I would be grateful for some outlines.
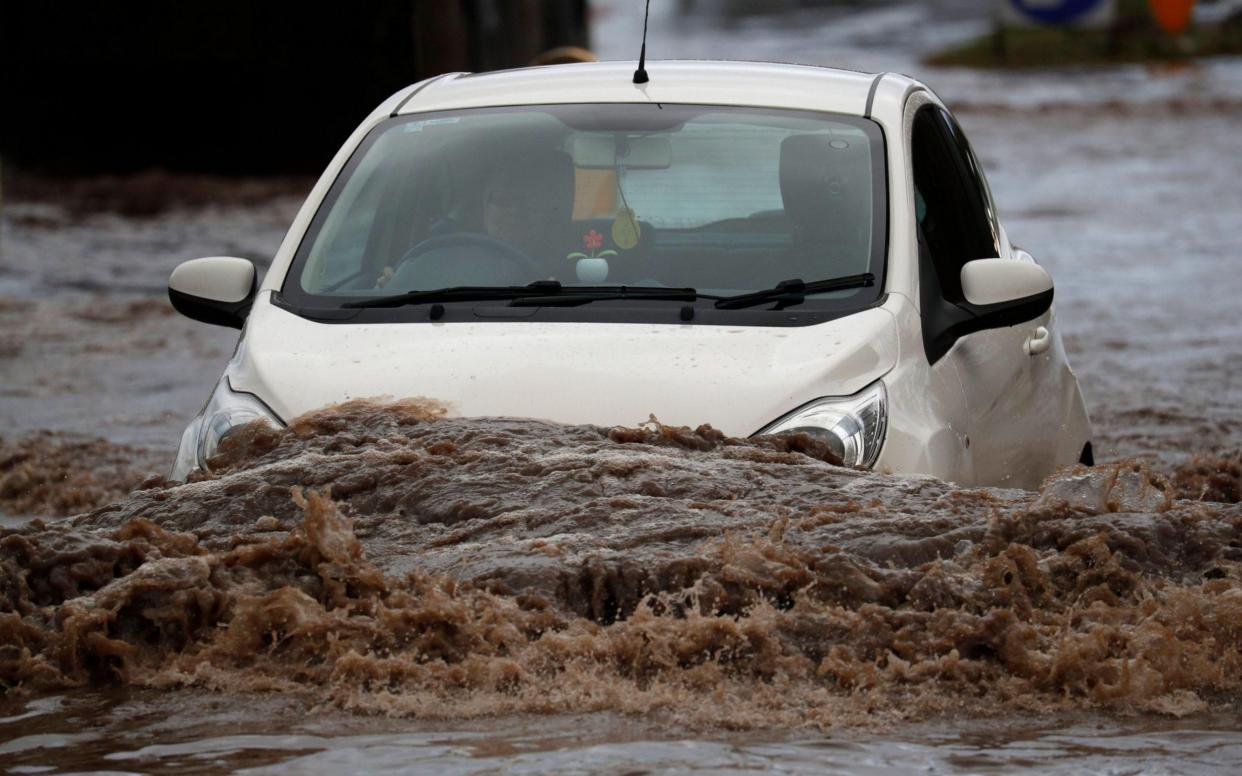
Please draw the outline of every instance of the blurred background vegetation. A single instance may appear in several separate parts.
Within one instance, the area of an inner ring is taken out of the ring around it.
[[[371,0],[365,3],[323,5],[282,0],[215,0],[211,2],[144,0],[122,3],[7,0],[0,4],[0,62],[5,120],[0,145],[6,172],[88,175],[130,173],[156,167],[180,172],[260,175],[318,172],[361,119],[391,93],[422,78],[448,71],[480,71],[528,64],[543,51],[564,45],[588,45],[587,0]]]
[[[982,67],[1033,68],[1185,60],[1195,57],[1242,53],[1242,4],[1218,0],[1214,3],[1199,1],[1205,8],[1218,4],[1223,11],[1209,23],[1191,24],[1182,35],[1170,35],[1155,21],[1149,0],[1117,0],[1117,17],[1115,23],[1106,29],[1084,29],[1068,27],[1049,27],[997,28],[991,35],[980,37],[927,58],[929,65]]]
[[[0,4],[0,91],[5,117],[0,153],[9,194],[39,195],[41,180],[143,174],[134,189],[150,193],[138,209],[158,207],[162,199],[188,200],[202,187],[178,187],[169,174],[304,176],[320,171],[345,137],[376,104],[399,88],[443,71],[482,71],[530,64],[543,53],[561,46],[589,47],[591,13],[615,12],[624,3],[594,0],[372,0],[364,4],[322,6],[285,0],[227,0],[171,2],[136,0],[124,4],[6,0]],[[1116,24],[1105,30],[1022,28],[984,34],[928,56],[926,64],[1016,68],[1172,61],[1224,53],[1242,53],[1242,0],[1199,0],[1199,7],[1227,9],[1210,23],[1194,24],[1183,36],[1168,35],[1154,22],[1148,0],[1120,0]],[[756,16],[802,19],[839,18],[895,4],[890,0],[656,0],[656,10],[676,12],[696,24],[739,24]],[[999,0],[928,1],[936,6],[959,6],[983,21],[998,7]],[[625,13],[638,14],[643,0],[632,0]],[[92,190],[79,192],[74,201],[92,202]],[[683,53],[664,47],[657,56],[671,58]]]

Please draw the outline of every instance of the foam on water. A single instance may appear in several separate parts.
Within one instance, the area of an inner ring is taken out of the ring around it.
[[[23,692],[90,686],[203,687],[230,692],[277,691],[302,697],[308,706],[437,719],[521,713],[662,712],[687,725],[736,728],[821,728],[958,713],[1106,709],[1180,715],[1235,705],[1242,689],[1242,506],[1181,499],[1167,480],[1134,462],[1071,470],[1051,478],[1040,493],[957,488],[929,478],[873,475],[838,468],[803,436],[740,441],[703,429],[606,429],[509,420],[443,419],[433,404],[357,402],[308,415],[279,433],[260,426],[228,441],[210,478],[179,486],[157,484],[69,523],[36,523],[0,534],[0,680]]]

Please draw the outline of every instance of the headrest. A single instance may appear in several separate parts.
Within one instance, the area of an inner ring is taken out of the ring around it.
[[[780,186],[785,212],[801,231],[828,232],[856,223],[866,216],[870,208],[871,177],[870,152],[866,141],[822,134],[792,135],[782,142],[780,153]]]
[[[569,153],[555,149],[539,148],[530,150],[513,149],[511,155],[499,164],[487,178],[488,185],[502,185],[514,191],[529,191],[537,194],[549,208],[559,212],[563,210],[567,219],[572,211],[575,188],[575,168]]]

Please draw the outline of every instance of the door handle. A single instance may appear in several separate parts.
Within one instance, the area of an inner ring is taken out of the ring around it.
[[[1025,344],[1025,351],[1029,356],[1033,356],[1041,354],[1047,351],[1051,344],[1051,335],[1046,327],[1040,326],[1035,329],[1030,338],[1028,338]]]

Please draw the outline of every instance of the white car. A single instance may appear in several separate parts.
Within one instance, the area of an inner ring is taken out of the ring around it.
[[[179,479],[208,462],[226,433],[258,417],[279,425],[307,411],[355,397],[420,396],[444,400],[456,415],[529,417],[571,424],[634,425],[653,415],[667,425],[708,423],[734,437],[802,430],[828,440],[845,465],[898,473],[923,473],[962,483],[1034,488],[1057,466],[1092,461],[1088,415],[1054,323],[1050,275],[1008,240],[980,166],[956,121],[930,89],[905,76],[759,63],[659,62],[649,65],[650,82],[635,84],[632,63],[598,63],[439,76],[404,89],[379,106],[348,139],[308,197],[261,284],[250,261],[223,256],[179,265],[168,282],[172,303],[191,319],[243,328],[239,347],[205,408],[185,432],[173,473]]]

